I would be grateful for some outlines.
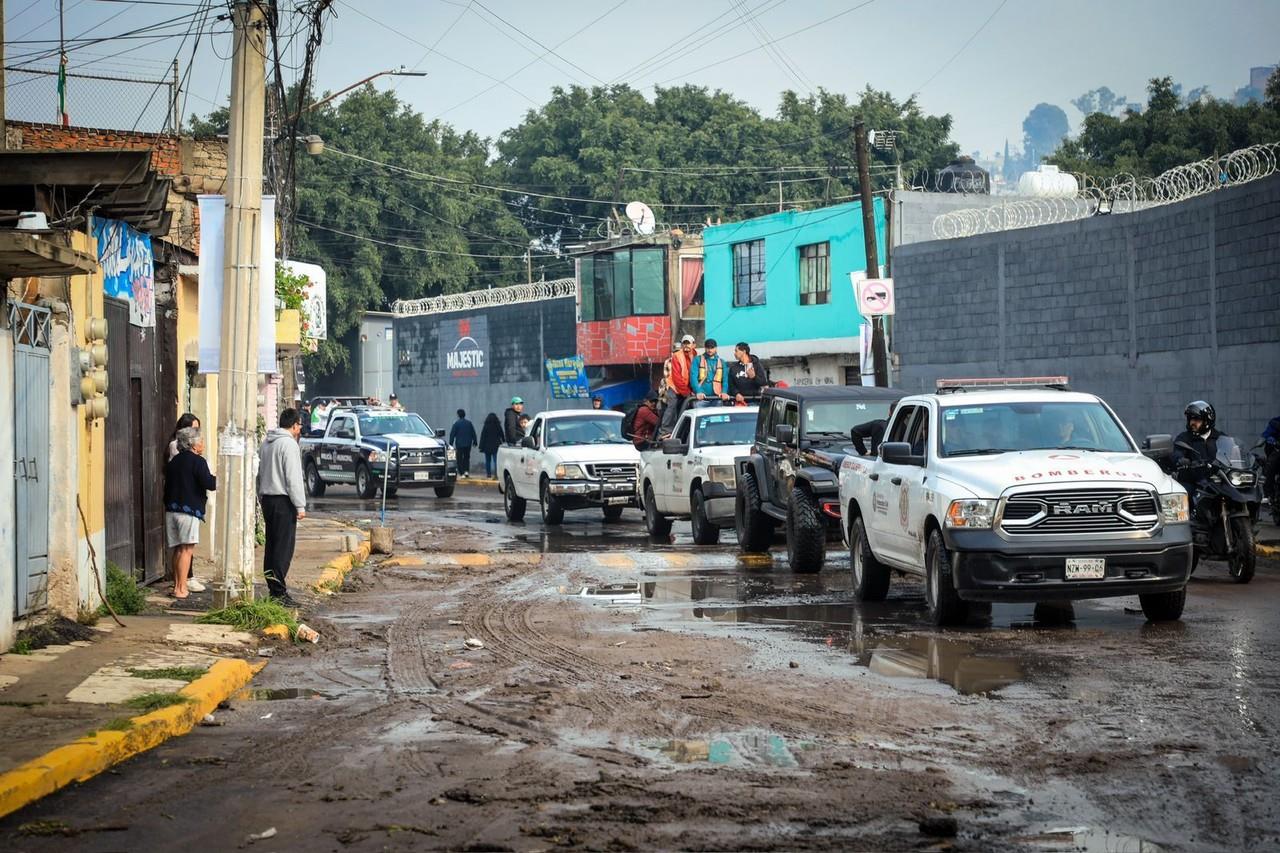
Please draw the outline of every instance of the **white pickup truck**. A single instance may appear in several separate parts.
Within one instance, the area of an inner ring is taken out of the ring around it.
[[[601,410],[566,410],[540,413],[530,422],[528,435],[517,445],[502,445],[497,454],[499,488],[503,495],[506,517],[513,522],[523,519],[528,501],[539,501],[544,524],[557,525],[562,522],[565,511],[600,506],[606,520],[617,520],[625,507],[636,505],[636,482],[641,456],[632,443],[622,435],[623,413]]]
[[[694,543],[701,545],[717,544],[722,527],[734,525],[736,492],[735,458],[750,454],[753,443],[759,407],[723,407],[692,408],[681,415],[671,436],[657,448],[643,451],[639,484],[641,504],[651,538],[664,541],[670,534],[673,518],[690,518]]]
[[[887,594],[891,569],[923,577],[930,620],[939,626],[966,620],[970,602],[1035,602],[1138,595],[1145,615],[1154,622],[1181,618],[1192,561],[1187,493],[1150,458],[1171,451],[1170,436],[1151,436],[1142,452],[1112,410],[1097,396],[1066,391],[1063,376],[1027,380],[942,380],[937,393],[903,397],[892,415],[877,456],[845,458],[839,474],[839,498],[851,559],[854,595],[858,600],[879,601]]]

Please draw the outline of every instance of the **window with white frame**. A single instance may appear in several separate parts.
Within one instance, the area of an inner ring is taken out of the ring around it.
[[[799,247],[799,300],[801,305],[816,305],[829,303],[831,291],[830,264],[830,242],[822,242]]]

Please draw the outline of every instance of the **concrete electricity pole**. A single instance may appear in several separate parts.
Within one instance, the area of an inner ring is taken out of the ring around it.
[[[6,141],[5,102],[4,96],[5,88],[4,55],[4,0],[0,0],[0,151],[5,150],[7,146]]]
[[[218,405],[217,516],[221,534],[218,538],[221,585],[215,598],[220,607],[239,597],[250,602],[253,598],[256,487],[255,476],[258,381],[259,289],[268,285],[260,279],[266,25],[262,4],[253,0],[236,0],[233,10],[234,34],[226,189],[225,248]]]
[[[866,276],[870,279],[879,278],[879,269],[873,198],[869,170],[869,152],[866,126],[861,120],[855,124],[856,154],[860,189],[866,260]],[[888,387],[888,369],[883,317],[874,315],[871,319],[873,328],[872,346],[875,386]]]

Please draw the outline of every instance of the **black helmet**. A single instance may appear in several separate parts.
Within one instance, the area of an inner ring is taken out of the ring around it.
[[[1215,410],[1211,404],[1201,399],[1190,403],[1186,406],[1184,413],[1187,423],[1187,428],[1191,430],[1190,423],[1192,418],[1200,419],[1203,423],[1205,430],[1212,430],[1216,422]]]

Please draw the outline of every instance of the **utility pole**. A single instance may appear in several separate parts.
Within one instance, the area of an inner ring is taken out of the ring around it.
[[[874,204],[869,169],[869,148],[865,124],[860,119],[855,125],[856,156],[858,169],[866,260],[866,275],[868,279],[879,278],[879,267],[875,225]],[[872,352],[875,383],[877,387],[888,387],[888,368],[883,316],[872,316]]]
[[[172,64],[171,105],[173,120],[172,128],[175,135],[180,135],[181,131],[181,120],[179,98],[179,66],[176,56]]]
[[[254,472],[257,418],[259,313],[260,273],[263,159],[266,24],[262,4],[253,0],[237,0],[233,8],[234,27],[226,195],[224,272],[218,405],[217,516],[221,534],[218,539],[221,584],[215,597],[219,608],[238,598],[253,601],[256,490]]]

